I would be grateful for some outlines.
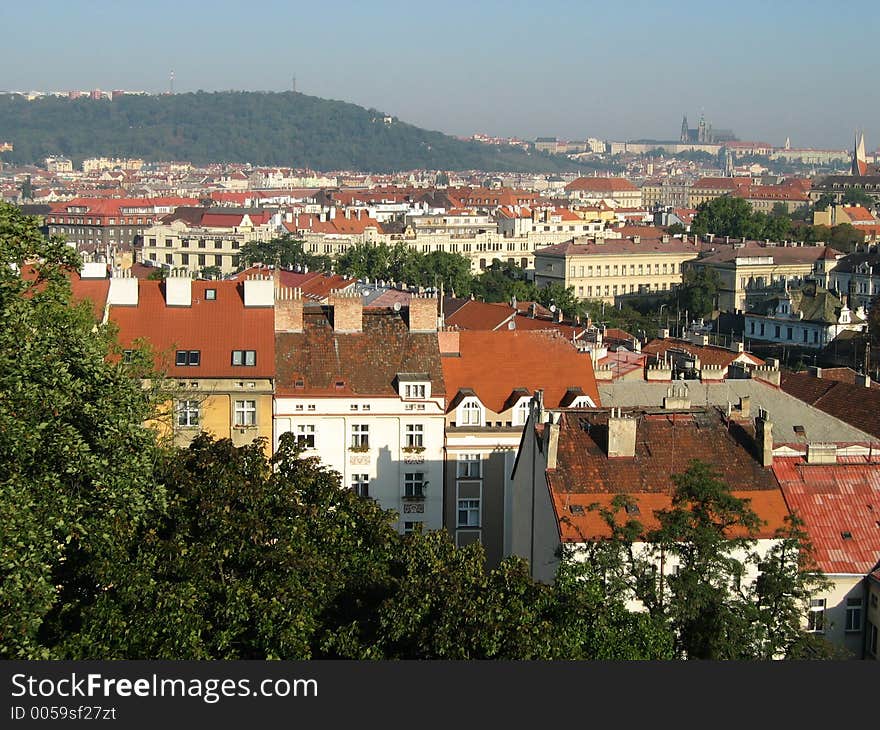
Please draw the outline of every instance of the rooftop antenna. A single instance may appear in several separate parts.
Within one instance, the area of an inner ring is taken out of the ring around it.
[[[170,71],[169,86],[169,92],[172,96],[174,93],[174,71],[172,70]]]

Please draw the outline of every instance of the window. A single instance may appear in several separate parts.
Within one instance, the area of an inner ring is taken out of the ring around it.
[[[862,614],[863,600],[860,596],[856,598],[847,598],[846,605],[846,613],[845,632],[860,632],[862,628]]]
[[[180,400],[177,405],[177,425],[183,427],[194,427],[199,425],[199,403],[195,400]]]
[[[418,521],[407,521],[403,523],[404,525],[404,534],[411,534],[416,532],[420,533],[422,530],[422,522]]]
[[[424,427],[420,424],[407,424],[405,437],[407,448],[423,448],[423,435]]]
[[[351,489],[358,497],[369,497],[369,483],[370,479],[368,474],[352,474],[351,479]]]
[[[122,362],[127,364],[132,362],[133,360],[134,351],[130,349],[123,350],[123,355]]]
[[[792,340],[793,338],[793,328],[791,327],[787,327],[786,330],[786,339],[788,340]]]
[[[457,522],[457,527],[478,527],[480,524],[480,499],[458,499]]]
[[[176,366],[200,366],[200,351],[196,351],[178,350],[176,353]]]
[[[514,416],[513,425],[518,426],[525,425],[529,414],[529,405],[530,401],[527,399],[522,399],[516,406],[514,410]]]
[[[256,425],[256,401],[252,400],[236,400],[234,403],[234,425],[240,427]]]
[[[232,366],[255,366],[256,362],[256,352],[252,350],[232,350]]]
[[[460,454],[457,459],[457,478],[461,479],[472,478],[481,478],[481,470],[482,458],[480,454]]]
[[[461,407],[461,423],[464,425],[472,425],[479,426],[482,422],[482,410],[479,404],[476,400],[471,399],[464,402]]]
[[[780,326],[776,325],[774,329],[774,335],[776,339],[780,339],[780,333],[781,329]]]
[[[296,428],[296,442],[307,449],[315,449],[315,426],[312,424],[298,424]]]
[[[425,485],[424,478],[424,473],[420,472],[410,472],[404,474],[404,496],[412,498],[423,498]]]
[[[820,633],[824,633],[825,629],[825,615],[826,599],[811,599],[808,615],[807,628],[808,632]]]
[[[407,399],[424,399],[426,395],[426,388],[424,384],[406,384],[404,390],[404,397]]]
[[[353,424],[351,428],[351,447],[357,449],[365,449],[369,448],[369,426],[366,424]]]
[[[205,295],[205,299],[211,301],[216,300],[217,289],[206,289]]]

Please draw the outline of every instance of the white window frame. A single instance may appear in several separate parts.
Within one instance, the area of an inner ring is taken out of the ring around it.
[[[256,350],[232,350],[232,358],[231,362],[232,366],[256,366]]]
[[[485,417],[483,407],[479,400],[473,397],[465,399],[459,406],[457,425],[462,426],[483,426]]]
[[[369,448],[369,424],[359,424],[351,424],[351,438],[350,442],[352,448]]]
[[[461,498],[460,496],[457,500],[456,519],[456,526],[459,528],[477,528],[481,527],[481,499],[472,497]],[[464,513],[464,521],[461,519]]]
[[[424,448],[424,424],[406,424],[405,429],[405,446],[408,448]]]
[[[200,413],[199,401],[186,399],[177,401],[177,423],[178,427],[186,428],[199,427]]]
[[[864,607],[864,601],[862,597],[850,597],[846,599],[845,616],[845,632],[850,633],[861,632],[863,623]],[[853,620],[855,617],[857,621]]]
[[[482,478],[482,454],[458,454],[456,464],[456,475],[457,479],[478,479]]]
[[[404,472],[404,496],[416,498],[425,498],[425,486],[427,483],[424,478],[425,472]]]
[[[518,401],[513,410],[513,417],[512,422],[514,426],[525,426],[528,419],[529,411],[529,405],[531,398],[523,397]]]
[[[416,521],[407,521],[403,522],[403,533],[404,535],[422,531],[423,527],[423,521],[414,520]]]
[[[370,478],[368,474],[363,473],[351,474],[351,488],[354,493],[361,497],[369,498],[369,488]]]
[[[807,631],[811,633],[824,634],[826,629],[825,625],[826,621],[826,598],[820,598],[818,599],[811,599],[807,619]]]
[[[256,426],[257,422],[256,411],[256,400],[234,400],[234,425],[239,428]]]
[[[295,438],[297,443],[302,445],[306,449],[316,449],[316,428],[314,424],[296,424]]]
[[[428,388],[426,383],[406,383],[404,386],[404,398],[408,400],[424,400],[428,395]]]

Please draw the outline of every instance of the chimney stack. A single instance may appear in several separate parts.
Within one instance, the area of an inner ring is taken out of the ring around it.
[[[636,418],[623,416],[620,408],[612,408],[608,423],[608,458],[626,457],[632,459],[635,455],[637,424]]]
[[[363,331],[363,304],[361,296],[356,293],[350,293],[339,290],[333,290],[330,294],[329,301],[333,314],[333,326],[335,331],[341,333],[359,333]]]
[[[274,328],[275,332],[303,332],[303,311],[304,303],[302,297],[302,292],[300,288],[293,288],[279,287],[275,293],[275,308],[274,313],[275,321]]]
[[[769,414],[763,409],[759,409],[759,414],[755,420],[755,436],[756,444],[762,466],[767,467],[772,466],[773,460],[773,449],[772,422],[769,418]]]
[[[427,296],[411,295],[409,303],[409,330],[412,332],[436,332],[438,320],[438,300],[436,296]]]
[[[188,307],[192,305],[192,281],[188,272],[178,273],[173,272],[165,279],[165,283],[166,306],[183,306]]]
[[[243,285],[244,291],[244,307],[272,307],[274,303],[275,282],[274,277],[259,275],[244,281]]]
[[[107,298],[107,305],[120,306],[137,306],[139,299],[139,284],[138,279],[134,278],[128,270],[114,271],[110,280]]]

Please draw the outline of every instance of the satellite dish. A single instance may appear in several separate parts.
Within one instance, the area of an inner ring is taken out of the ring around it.
[[[555,304],[551,304],[549,308],[550,311],[555,313],[557,308]]]
[[[402,307],[400,302],[398,301],[393,304],[393,309],[396,313],[400,311]]]
[[[516,328],[516,322],[514,321],[509,321],[507,327],[508,325],[508,330],[515,330]]]

